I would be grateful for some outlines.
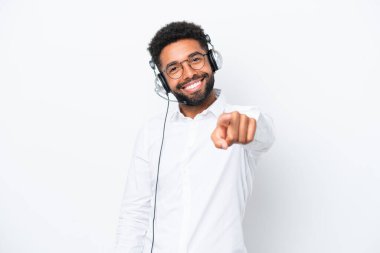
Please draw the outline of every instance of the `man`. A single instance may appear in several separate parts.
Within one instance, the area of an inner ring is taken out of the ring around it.
[[[243,239],[242,222],[247,201],[252,189],[253,172],[259,155],[268,150],[274,141],[274,136],[270,119],[254,107],[227,105],[221,91],[214,89],[214,71],[219,67],[211,64],[216,59],[210,59],[207,37],[202,28],[192,23],[182,22],[173,22],[160,29],[150,43],[149,50],[167,88],[180,102],[174,105],[167,117],[163,146],[160,146],[163,136],[164,114],[154,118],[147,123],[138,136],[126,185],[119,223],[116,251],[127,253],[155,252],[160,253],[247,253]]]

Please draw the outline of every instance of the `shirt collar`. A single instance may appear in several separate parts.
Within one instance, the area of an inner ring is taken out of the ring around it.
[[[203,117],[209,113],[211,113],[216,117],[223,113],[225,106],[226,103],[225,98],[220,89],[214,89],[217,99],[206,109],[197,115],[196,118]],[[169,115],[171,115],[169,117],[170,121],[175,121],[177,120],[187,118],[180,112],[179,105],[174,105],[176,106],[173,106]]]

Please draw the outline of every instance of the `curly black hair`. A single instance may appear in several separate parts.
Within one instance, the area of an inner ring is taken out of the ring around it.
[[[155,35],[151,41],[149,45],[148,50],[150,53],[153,61],[160,69],[161,65],[160,58],[160,54],[163,48],[171,43],[175,42],[182,39],[194,39],[198,41],[204,50],[208,51],[208,47],[207,43],[206,36],[203,30],[200,26],[193,23],[184,21],[178,22],[173,22],[166,25],[159,30]]]

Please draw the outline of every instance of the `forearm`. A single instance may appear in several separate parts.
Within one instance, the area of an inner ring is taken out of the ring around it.
[[[250,143],[246,145],[246,148],[251,151],[256,152],[262,153],[268,151],[273,144],[275,140],[273,121],[272,120],[269,116],[265,114],[260,112],[257,119],[256,120],[256,131],[254,136],[254,140]]]
[[[129,202],[123,200],[123,202],[119,218],[117,233],[116,252],[131,253],[142,253],[145,238],[149,225],[150,204],[147,203],[142,205],[141,204],[137,205],[133,203]]]
[[[147,161],[138,157],[134,157],[131,167],[129,171],[124,194],[122,202],[118,224],[117,233],[116,252],[131,253],[141,253],[143,248],[146,234],[149,227],[150,217],[152,207],[151,203],[152,195],[152,172],[149,168]]]

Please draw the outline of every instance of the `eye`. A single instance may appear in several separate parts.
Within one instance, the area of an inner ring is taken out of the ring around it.
[[[194,56],[191,60],[191,62],[196,63],[200,62],[201,61],[203,57],[201,55],[198,55]]]
[[[172,65],[167,68],[167,72],[168,74],[172,74],[176,73],[179,69],[180,68],[176,65]]]

